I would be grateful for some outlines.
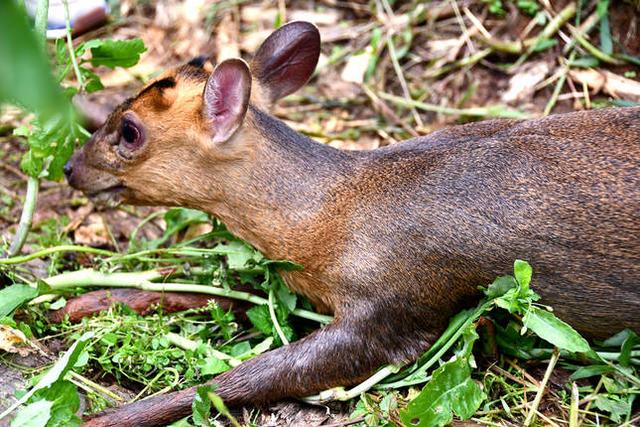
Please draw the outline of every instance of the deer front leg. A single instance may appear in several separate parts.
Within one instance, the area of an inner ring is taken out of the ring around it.
[[[211,382],[219,384],[216,391],[228,406],[253,405],[276,401],[286,397],[305,397],[336,386],[353,384],[364,379],[382,365],[407,356],[406,349],[399,346],[395,335],[388,330],[388,323],[377,328],[375,322],[381,322],[380,318],[363,321],[339,320],[301,340],[256,357],[217,377]],[[164,425],[191,413],[191,405],[197,388],[193,387],[185,390],[151,398],[100,413],[87,419],[85,427],[124,427],[128,426],[147,427]],[[409,355],[415,357],[417,353]]]

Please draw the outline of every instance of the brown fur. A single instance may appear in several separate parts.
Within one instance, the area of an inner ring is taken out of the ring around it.
[[[299,262],[305,270],[283,273],[288,285],[337,318],[332,324],[299,341],[257,357],[216,378],[219,394],[230,405],[256,404],[288,397],[299,397],[362,380],[382,364],[412,361],[440,334],[450,316],[479,300],[478,286],[487,284],[497,275],[509,273],[514,258],[530,260],[535,270],[533,286],[561,317],[587,335],[602,338],[627,327],[640,332],[640,223],[640,108],[612,109],[574,113],[527,121],[491,121],[455,127],[374,151],[346,152],[322,145],[302,136],[255,106],[250,107],[240,129],[227,142],[211,144],[211,127],[203,120],[201,95],[207,76],[185,76],[179,71],[173,74],[177,85],[166,95],[151,90],[122,107],[74,158],[70,184],[89,192],[120,184],[116,197],[129,203],[179,205],[201,209],[220,218],[232,232],[256,246],[269,257]],[[158,425],[189,413],[194,389],[163,395],[97,415],[87,422],[90,426]],[[149,143],[131,160],[124,160],[111,141],[118,138],[116,125],[124,113],[133,113],[144,123]],[[163,104],[165,96],[173,97],[170,105]]]

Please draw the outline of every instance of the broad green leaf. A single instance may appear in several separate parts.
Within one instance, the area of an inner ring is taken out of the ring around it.
[[[34,298],[38,295],[38,289],[25,285],[15,284],[0,290],[0,318],[7,316],[23,303]]]
[[[494,281],[484,292],[487,297],[491,299],[503,296],[505,294],[511,289],[515,288],[518,284],[515,279],[511,276],[500,276],[494,280]]]
[[[224,361],[210,355],[199,364],[201,375],[215,375],[229,370],[230,366]]]
[[[95,66],[103,65],[113,69],[117,66],[124,67],[130,67],[136,64],[139,60],[141,54],[146,51],[143,41],[139,38],[128,40],[114,40],[110,39],[104,40],[93,40],[87,43],[85,47],[91,49],[91,64]]]
[[[258,355],[263,353],[271,348],[272,345],[274,340],[273,337],[268,337],[261,342],[255,345],[252,350],[251,350],[254,355]]]
[[[232,346],[228,353],[230,356],[244,360],[242,358],[252,354],[251,344],[247,341],[242,341]]]
[[[45,374],[41,376],[36,384],[16,402],[4,412],[0,416],[1,419],[12,411],[17,407],[28,401],[36,392],[49,386],[61,378],[74,366],[86,343],[94,334],[88,332],[82,335],[63,355]]]
[[[532,268],[528,262],[521,260],[516,260],[514,263],[514,275],[516,279],[523,289],[524,291],[528,291],[531,280],[532,274]]]
[[[599,376],[608,373],[615,372],[615,368],[611,366],[607,365],[590,365],[581,367],[574,372],[570,377],[571,380],[574,381],[581,379],[595,376]]]
[[[51,409],[54,403],[46,400],[41,400],[30,404],[19,410],[11,423],[11,427],[45,427],[51,416]]]
[[[451,422],[454,413],[462,419],[468,419],[477,411],[486,396],[479,386],[471,377],[471,370],[468,358],[460,358],[453,361],[447,362],[435,371],[431,380],[414,400],[410,402],[406,409],[399,414],[405,426],[418,426],[422,427],[443,426]]]
[[[72,110],[67,110],[45,121],[37,120],[32,120],[33,128],[27,140],[30,149],[23,157],[21,161],[21,169],[30,176],[44,176],[52,180],[59,180],[63,175],[63,167],[72,154],[77,143],[83,143],[87,136],[81,127],[75,120]]]
[[[35,394],[34,398],[41,398],[54,403],[51,409],[51,415],[46,427],[78,427],[83,423],[76,415],[80,407],[80,399],[75,385],[68,381],[64,380],[58,380],[48,387],[39,391]]]
[[[254,326],[261,332],[266,335],[271,335],[272,330],[273,326],[267,305],[259,305],[247,310],[246,314],[249,319]]]
[[[624,400],[624,398],[614,395],[610,395],[606,396],[601,394],[596,397],[593,403],[593,407],[609,413],[612,421],[619,424],[625,416],[626,417],[631,411],[631,399]]]
[[[16,1],[3,1],[0,16],[0,71],[0,103],[9,102],[17,104],[31,111],[46,115],[52,114],[60,109],[66,102],[59,89],[51,73],[48,61],[43,50],[37,41],[26,14]]]
[[[523,324],[529,329],[541,338],[549,342],[560,349],[572,352],[585,353],[589,351],[590,347],[587,341],[569,325],[556,317],[553,313],[532,306],[526,313],[523,319]]]
[[[603,347],[621,347],[627,339],[631,336],[635,335],[635,333],[629,329],[625,329],[610,337],[603,342]]]
[[[297,299],[297,295],[292,292],[282,283],[281,279],[277,279],[280,282],[276,292],[277,300],[281,303],[280,305],[286,308],[289,313],[293,311],[296,307]]]
[[[247,264],[251,260],[258,262],[263,258],[261,254],[246,244],[240,241],[233,241],[226,244],[218,244],[214,249],[220,253],[227,256],[228,267],[232,270],[243,269]]]

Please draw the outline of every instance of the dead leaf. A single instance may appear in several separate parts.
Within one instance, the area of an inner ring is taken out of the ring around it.
[[[86,225],[83,225],[77,228],[74,234],[74,240],[76,244],[84,245],[94,247],[105,247],[110,243],[109,234],[104,220],[101,215],[95,213],[87,216]]]
[[[544,61],[528,62],[520,67],[516,74],[509,80],[509,85],[508,89],[501,97],[502,101],[506,103],[512,103],[529,99],[532,97],[535,91],[535,86],[543,80],[548,74],[550,70],[549,64]]]
[[[34,352],[35,350],[25,335],[21,331],[12,328],[6,325],[0,325],[0,350],[11,353],[17,353],[21,356],[26,356]]]
[[[372,49],[370,45],[365,50],[360,53],[351,56],[347,61],[341,73],[342,80],[349,82],[360,84],[364,83],[364,77],[371,59],[372,53]]]
[[[622,98],[634,101],[640,101],[640,82],[621,76],[606,70],[586,69],[588,70],[571,70],[569,73],[570,78],[578,83],[587,85],[596,94],[601,91],[615,98]]]

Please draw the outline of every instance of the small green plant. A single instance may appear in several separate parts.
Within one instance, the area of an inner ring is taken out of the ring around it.
[[[489,12],[496,15],[500,16],[504,16],[505,14],[505,9],[504,11],[502,0],[482,0],[483,2],[484,3],[488,5]]]

